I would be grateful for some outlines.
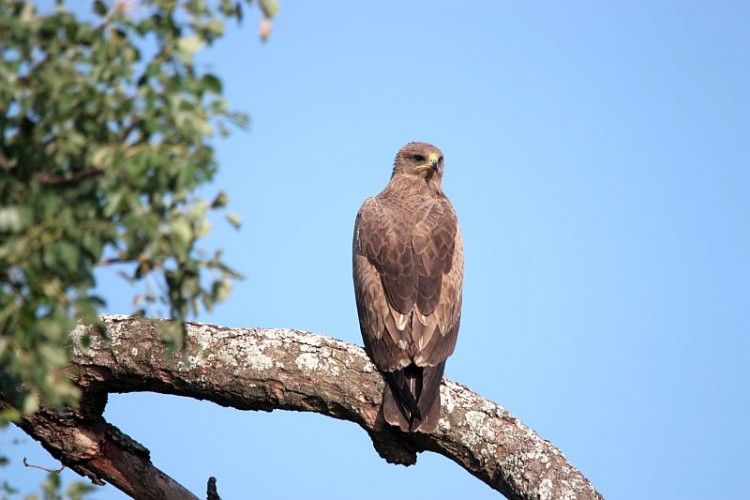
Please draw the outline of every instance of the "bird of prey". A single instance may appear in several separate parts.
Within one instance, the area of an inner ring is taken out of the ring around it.
[[[459,326],[462,300],[463,254],[459,225],[453,207],[441,188],[444,164],[443,155],[437,147],[426,143],[412,142],[404,146],[396,155],[390,181],[382,192],[364,202],[357,215],[353,243],[353,273],[355,293],[361,331],[368,354],[386,381],[382,408],[385,421],[405,432],[434,432],[440,416],[440,387],[446,360],[454,352]]]

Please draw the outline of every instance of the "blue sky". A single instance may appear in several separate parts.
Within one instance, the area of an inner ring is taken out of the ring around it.
[[[353,219],[362,201],[385,187],[396,150],[416,139],[439,145],[446,157],[444,188],[457,210],[464,238],[466,269],[462,323],[457,347],[445,375],[501,405],[560,448],[608,499],[656,499],[745,498],[750,390],[750,3],[689,1],[502,1],[475,2],[283,2],[270,43],[257,42],[255,17],[201,55],[201,62],[224,79],[226,94],[234,107],[251,113],[251,129],[216,143],[221,170],[209,193],[224,188],[245,224],[239,233],[218,221],[205,246],[224,248],[227,260],[246,276],[223,306],[198,319],[231,326],[288,327],[324,334],[361,345],[351,283],[350,250]],[[152,451],[153,463],[200,495],[208,476],[216,475],[222,498],[408,498],[417,493],[435,498],[497,498],[497,494],[444,457],[425,452],[414,467],[398,467],[382,462],[359,427],[313,414],[243,412],[164,395],[111,395],[106,417]],[[0,473],[28,490],[44,476],[20,465],[21,457],[53,467],[55,463],[34,441],[15,430],[0,434],[0,445],[15,461]],[[112,313],[130,312],[133,289],[109,273],[99,274]],[[94,498],[122,499],[117,489],[105,487]]]

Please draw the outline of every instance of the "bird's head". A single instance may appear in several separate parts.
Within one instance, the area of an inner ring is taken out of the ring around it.
[[[438,148],[430,144],[421,142],[411,142],[402,147],[397,154],[394,161],[393,176],[400,175],[413,176],[425,179],[428,183],[433,182],[439,184],[443,174],[443,154]]]

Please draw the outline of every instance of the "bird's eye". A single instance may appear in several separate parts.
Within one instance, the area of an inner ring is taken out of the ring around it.
[[[425,161],[425,157],[422,155],[416,154],[418,155],[414,155],[414,159],[418,162],[423,162]]]

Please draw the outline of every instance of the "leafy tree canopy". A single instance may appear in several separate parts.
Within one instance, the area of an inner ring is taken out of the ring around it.
[[[231,111],[222,95],[222,80],[194,65],[194,53],[222,36],[225,21],[242,18],[242,4],[234,0],[187,0],[93,1],[89,12],[68,9],[61,0],[48,12],[41,13],[31,1],[0,0],[0,392],[24,412],[32,412],[42,403],[58,406],[75,403],[78,393],[62,371],[69,361],[69,333],[77,320],[95,324],[105,301],[94,293],[97,266],[125,264],[122,276],[141,285],[143,293],[135,298],[140,312],[162,303],[177,326],[164,337],[177,346],[185,318],[226,298],[236,274],[223,262],[220,252],[210,254],[198,248],[198,240],[209,232],[208,211],[225,207],[228,197],[221,192],[212,200],[201,199],[195,190],[213,179],[217,166],[211,139],[228,133],[227,124],[246,126],[247,116]],[[263,36],[277,7],[272,1],[261,1]],[[240,221],[231,214],[226,217],[235,226]],[[18,417],[7,413],[0,420]]]

